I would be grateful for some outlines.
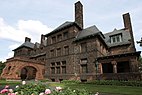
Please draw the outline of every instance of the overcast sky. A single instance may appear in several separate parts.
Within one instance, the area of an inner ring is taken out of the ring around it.
[[[13,57],[13,52],[11,51],[23,43],[26,36],[31,38],[32,43],[39,42],[40,42],[40,35],[42,34],[46,34],[50,32],[57,27],[66,21],[74,21],[74,3],[78,1],[79,0],[0,0],[0,61],[4,61],[8,58]],[[114,28],[119,29],[123,28],[123,23],[122,14],[129,12],[130,14],[133,28],[135,41],[137,41],[141,39],[142,35],[142,19],[141,21],[142,15],[142,0],[80,0],[82,3],[84,7],[84,27],[88,27],[94,25],[96,25],[101,32],[105,33],[110,32],[114,30]],[[136,47],[138,51],[142,50],[142,47],[136,44]]]

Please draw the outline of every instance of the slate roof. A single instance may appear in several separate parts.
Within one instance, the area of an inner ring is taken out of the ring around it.
[[[34,43],[32,43],[27,41],[25,42],[17,48],[12,51],[14,51],[20,48],[25,47],[33,49],[34,47]]]
[[[101,38],[105,43],[108,47],[113,47],[117,46],[126,45],[131,43],[130,40],[131,39],[130,32],[128,30],[122,29],[118,29],[120,30],[115,29],[111,32],[109,32],[103,35],[101,31],[94,25],[92,26],[87,28],[82,30],[82,32],[81,30],[77,36],[76,35],[75,41],[79,41],[79,40],[83,39],[97,35],[99,35]],[[111,41],[110,37],[118,34],[121,34],[122,36],[122,42],[115,43],[111,43]]]
[[[104,39],[104,36],[100,30],[94,25],[92,26],[87,28],[82,30],[83,31],[80,31],[78,35],[76,37],[75,41],[76,41],[86,38],[91,37],[97,35],[101,36],[102,39]]]
[[[111,47],[123,45],[130,44],[130,41],[129,41],[131,38],[130,34],[127,30],[121,29],[120,30],[114,29],[113,31],[108,33],[104,34],[105,38],[105,41],[108,46]],[[110,37],[114,35],[116,35],[117,34],[122,34],[122,42],[116,43],[111,43],[111,42],[110,39],[111,41]]]
[[[65,22],[55,29],[51,32],[45,35],[46,36],[48,36],[61,30],[70,26],[75,25],[79,28],[80,28],[78,24],[75,22],[65,21],[67,22]]]

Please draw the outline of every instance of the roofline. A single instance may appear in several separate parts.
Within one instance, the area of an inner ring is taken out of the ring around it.
[[[102,59],[114,58],[118,57],[116,58],[120,57],[131,56],[136,55],[138,58],[140,55],[141,51],[137,51],[137,52],[126,53],[122,54],[113,55],[101,57],[96,58],[97,62],[98,61]]]
[[[109,48],[113,48],[121,46],[130,45],[132,43],[124,43],[126,44],[119,45],[109,46],[108,44]]]
[[[82,28],[75,22],[72,22],[72,23],[61,28],[56,30],[51,31],[51,32],[45,35],[45,37],[47,37],[58,32],[59,31],[60,31],[69,27],[75,25],[80,29]]]
[[[24,47],[32,49],[34,49],[27,46],[23,46],[21,47],[19,47],[11,51],[14,51],[23,47]]]
[[[95,36],[101,39],[107,48],[108,48],[108,46],[101,36],[102,34],[103,35],[101,32],[97,33],[96,33],[93,35],[89,35],[81,38],[73,41],[73,42],[77,42],[87,39],[89,39],[89,36],[91,38]],[[99,33],[101,33],[101,35],[100,35]],[[103,36],[103,37],[104,37],[105,36]]]

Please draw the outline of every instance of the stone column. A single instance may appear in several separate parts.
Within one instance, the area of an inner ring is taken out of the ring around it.
[[[113,73],[117,73],[117,62],[116,61],[112,61],[111,63],[113,66]]]

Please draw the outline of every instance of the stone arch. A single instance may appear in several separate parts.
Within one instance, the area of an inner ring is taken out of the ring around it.
[[[25,63],[23,64],[20,65],[22,66],[18,66],[20,67],[16,70],[21,74],[19,76],[21,77],[22,70],[25,70],[25,74],[26,72],[25,76],[26,75],[25,77],[27,77],[23,79],[43,79],[42,68],[40,68],[37,64]],[[29,71],[28,73],[29,69],[27,68],[33,69],[32,73],[33,71],[32,75],[33,73],[33,76],[28,76],[29,74],[28,75]],[[41,65],[40,64],[40,66],[41,66]]]
[[[22,68],[21,71],[20,76],[22,80],[29,80],[37,78],[36,77],[37,69],[35,67],[31,66],[26,66]]]
[[[30,61],[26,61],[15,59],[16,60],[7,61],[6,67],[4,68],[2,73],[1,76],[2,78],[9,79],[13,79],[20,80],[21,78],[22,75],[22,80],[23,79],[35,79],[40,80],[44,78],[43,74],[45,73],[43,72],[45,68],[45,66],[43,64],[37,63]],[[32,72],[31,75],[26,73],[31,72]],[[20,74],[24,74],[26,76],[24,77],[23,75]],[[31,71],[28,69],[32,69]],[[28,78],[27,76],[28,74]]]

